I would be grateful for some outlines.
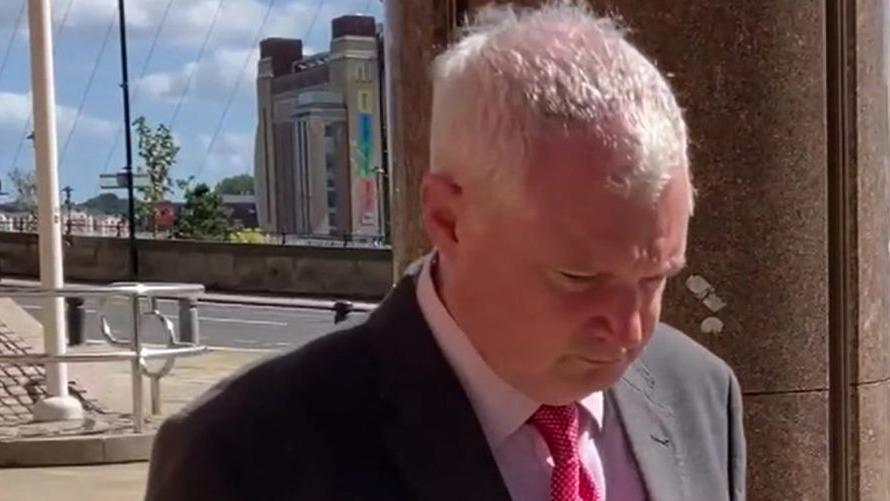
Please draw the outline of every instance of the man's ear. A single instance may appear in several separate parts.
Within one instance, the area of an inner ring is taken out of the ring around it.
[[[457,228],[458,219],[463,201],[463,190],[450,175],[438,173],[427,173],[422,182],[422,217],[427,234],[433,245],[446,256],[452,254],[458,245]]]

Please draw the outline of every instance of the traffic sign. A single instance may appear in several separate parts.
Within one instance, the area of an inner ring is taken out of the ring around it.
[[[105,174],[100,174],[100,189],[123,189],[127,188],[128,176],[126,172],[117,172],[119,173]],[[141,188],[148,187],[150,183],[150,178],[148,174],[138,173],[133,173],[133,180],[134,188]]]

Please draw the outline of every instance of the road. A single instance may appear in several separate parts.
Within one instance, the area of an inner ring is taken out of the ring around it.
[[[282,350],[301,345],[335,329],[332,311],[287,307],[223,304],[200,302],[198,308],[200,323],[200,342],[211,347],[239,349]],[[105,308],[106,316],[113,330],[122,338],[128,337],[131,306],[125,298],[112,298]],[[98,325],[97,304],[95,300],[89,300],[85,303],[87,340],[101,341]],[[142,335],[145,343],[164,343],[163,331],[160,323],[147,319]],[[18,298],[17,302],[39,320],[43,308],[41,298]],[[178,304],[171,300],[160,300],[159,310],[172,321],[174,325],[178,325]]]

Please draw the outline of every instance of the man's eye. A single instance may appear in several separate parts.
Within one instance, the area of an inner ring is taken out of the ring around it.
[[[593,275],[588,275],[578,274],[567,272],[561,271],[560,274],[562,277],[568,280],[578,282],[591,281],[596,277]]]
[[[599,283],[602,277],[600,274],[584,274],[562,271],[558,272],[558,274],[561,282],[572,288],[586,288]]]

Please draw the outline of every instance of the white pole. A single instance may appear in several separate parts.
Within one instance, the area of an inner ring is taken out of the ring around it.
[[[63,287],[62,244],[57,165],[57,149],[52,34],[50,0],[29,0],[29,14],[30,46],[36,170],[37,179],[40,268],[42,288],[55,289]],[[68,394],[67,365],[62,363],[47,363],[46,372],[48,397],[34,405],[33,413],[36,421],[49,421],[82,418],[83,410],[79,402]],[[45,305],[43,319],[45,351],[51,355],[64,354],[66,350],[64,304],[62,298],[50,298]]]

